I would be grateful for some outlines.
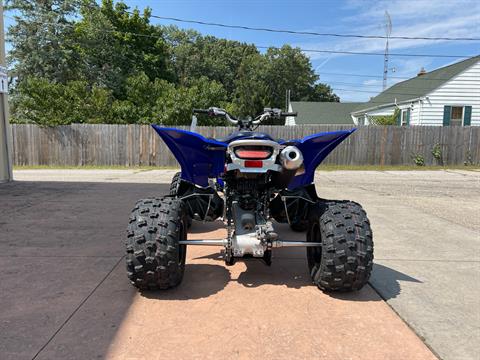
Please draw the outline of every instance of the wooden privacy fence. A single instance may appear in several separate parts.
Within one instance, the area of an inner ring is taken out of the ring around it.
[[[34,125],[12,125],[15,165],[31,165],[74,166],[92,165],[103,166],[177,166],[176,160],[156,132],[149,125],[108,125],[74,124],[74,125],[51,127],[41,127]],[[425,127],[365,126],[360,128],[335,149],[324,162],[328,164],[349,165],[413,165],[413,155],[419,155],[424,158],[426,166],[440,164],[431,153],[436,144],[440,145],[444,164],[453,165],[468,163],[480,164],[480,127]],[[323,125],[313,126],[263,126],[258,129],[271,134],[274,138],[293,139],[316,133],[351,128],[347,126]],[[198,127],[196,131],[207,137],[222,137],[233,131],[233,127]],[[180,126],[179,128],[188,130],[188,127]]]

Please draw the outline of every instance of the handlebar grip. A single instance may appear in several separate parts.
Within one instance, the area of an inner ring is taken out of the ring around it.
[[[281,116],[284,117],[292,116],[296,117],[298,114],[298,112],[281,112]]]
[[[193,111],[192,109],[193,113],[202,114],[208,114],[211,112],[207,109],[193,109]]]

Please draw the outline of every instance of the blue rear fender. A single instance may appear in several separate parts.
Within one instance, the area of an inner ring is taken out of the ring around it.
[[[325,132],[311,135],[299,140],[288,141],[288,143],[297,147],[301,151],[304,158],[304,162],[305,172],[301,175],[295,176],[289,184],[289,189],[294,189],[300,186],[308,185],[313,182],[315,170],[324,159],[344,140],[356,130],[356,128],[348,130],[342,130],[330,132]]]
[[[208,178],[217,178],[224,170],[226,151],[228,144],[211,139],[208,139],[199,134],[184,130],[172,128],[167,128],[155,125],[152,126],[168,147],[180,164],[182,171],[181,177],[185,180],[203,187],[208,187]]]
[[[181,166],[182,172],[181,178],[202,187],[207,187],[209,178],[218,178],[224,171],[228,143],[206,138],[199,134],[184,130],[179,129],[162,127],[157,125],[151,125],[163,140],[171,151]],[[302,139],[287,141],[280,141],[280,144],[287,144],[296,146],[303,153],[305,172],[301,175],[295,176],[290,183],[288,187],[292,189],[312,183],[314,179],[314,173],[319,164],[329,155],[331,151],[357,129],[354,129],[320,133],[308,136]],[[246,133],[244,138],[249,138]]]

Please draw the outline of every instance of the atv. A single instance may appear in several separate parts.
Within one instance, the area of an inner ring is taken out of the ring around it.
[[[373,255],[372,231],[366,213],[359,204],[351,201],[322,199],[318,197],[313,181],[316,168],[335,147],[353,133],[355,129],[320,133],[294,140],[277,140],[265,133],[254,131],[261,123],[269,119],[280,120],[297,114],[268,108],[256,118],[236,119],[222,108],[193,109],[191,131],[152,125],[179,162],[182,170],[173,177],[169,195],[138,201],[131,214],[127,231],[126,258],[128,277],[134,286],[144,290],[167,289],[179,285],[184,275],[187,246],[200,245],[223,246],[225,265],[233,265],[237,259],[248,258],[258,259],[270,266],[273,250],[280,247],[305,247],[312,282],[325,291],[347,291],[360,289],[367,283],[372,269]],[[211,117],[223,117],[239,129],[222,139],[206,138],[194,132],[197,120],[196,114],[204,114]],[[227,233],[226,239],[188,240],[187,233],[192,220],[213,221],[220,218],[224,221]],[[275,231],[273,220],[280,223],[288,223],[293,231],[306,231],[306,241],[291,241],[284,239]]]

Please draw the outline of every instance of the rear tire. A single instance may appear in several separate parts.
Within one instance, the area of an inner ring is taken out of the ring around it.
[[[308,265],[313,282],[321,289],[327,291],[346,291],[359,290],[368,282],[373,264],[373,244],[372,233],[366,213],[360,205],[350,201],[321,201],[312,209],[307,236],[307,242],[322,242],[322,247],[307,247],[307,253]]]
[[[170,195],[177,197],[178,195],[178,191],[181,180],[181,172],[177,172],[172,179],[170,186],[170,190],[169,191]],[[187,214],[187,227],[190,228],[192,224],[192,217]]]
[[[187,223],[185,207],[182,201],[171,197],[164,197],[157,199],[145,199],[138,201],[131,214],[127,230],[126,255],[127,274],[133,285],[140,289],[167,289],[178,285],[182,280],[184,272],[186,255],[186,245],[180,245],[178,241],[186,239],[187,231]]]
[[[170,192],[169,190],[170,195],[177,196],[178,189],[181,179],[181,172],[177,172],[172,179],[170,187]]]

